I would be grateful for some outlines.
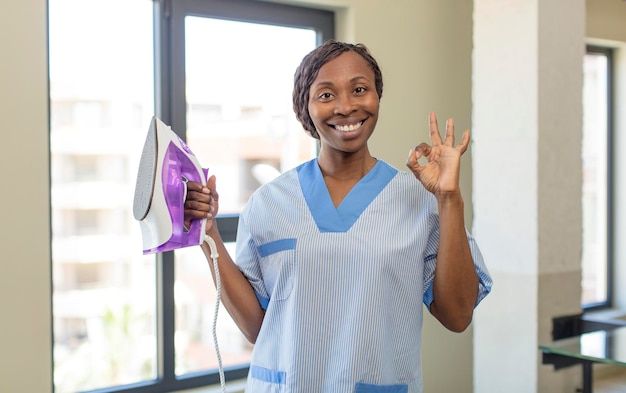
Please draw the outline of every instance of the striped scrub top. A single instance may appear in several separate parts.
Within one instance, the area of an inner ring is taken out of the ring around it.
[[[422,302],[428,307],[433,300],[432,287],[438,250],[439,226],[436,198],[409,172],[401,172],[380,160],[352,189],[336,209],[333,204],[316,159],[289,171],[259,189],[252,195],[240,217],[237,238],[236,263],[252,285],[265,316],[253,351],[246,393],[422,393],[421,358]],[[491,290],[491,279],[475,241],[468,235],[471,252],[479,279],[478,303]]]

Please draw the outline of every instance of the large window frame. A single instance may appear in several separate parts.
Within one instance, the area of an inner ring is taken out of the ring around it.
[[[264,24],[314,29],[316,33],[318,44],[334,36],[334,13],[331,11],[252,0],[154,0],[155,74],[155,112],[165,123],[170,124],[182,139],[186,139],[185,63],[184,18],[190,15]],[[156,256],[157,304],[157,379],[131,384],[114,386],[88,391],[94,393],[128,392],[133,393],[159,393],[219,384],[219,375],[217,370],[209,370],[176,376],[175,367],[175,310],[174,287],[175,277],[174,252],[169,252]],[[238,219],[238,215],[221,215],[217,217],[222,237],[225,242],[235,241]],[[236,367],[225,367],[226,381],[241,379],[247,377],[248,365]]]
[[[591,45],[586,45],[586,54],[596,54],[605,56],[607,60],[607,105],[606,109],[607,121],[607,148],[606,152],[607,168],[607,176],[606,180],[607,188],[607,212],[606,223],[607,227],[606,260],[607,261],[606,274],[607,285],[606,292],[606,301],[582,304],[583,311],[587,312],[597,310],[609,308],[613,306],[614,286],[614,211],[614,182],[615,165],[613,144],[615,140],[614,135],[613,107],[614,103],[614,63],[613,48]]]

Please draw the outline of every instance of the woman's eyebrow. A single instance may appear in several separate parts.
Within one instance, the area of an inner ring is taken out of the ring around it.
[[[316,82],[311,86],[320,87],[325,87],[327,86],[331,87],[335,85],[334,83],[330,81],[323,80],[321,81]],[[363,75],[358,75],[353,77],[348,81],[351,83],[361,80],[369,81],[370,79]]]
[[[354,82],[361,79],[368,81],[369,81],[369,77],[368,79],[367,77],[363,75],[360,75],[356,76],[350,79],[350,82]]]
[[[328,86],[331,87],[335,85],[332,82],[328,81],[318,81],[320,82],[315,82],[311,85],[317,87],[324,87]]]

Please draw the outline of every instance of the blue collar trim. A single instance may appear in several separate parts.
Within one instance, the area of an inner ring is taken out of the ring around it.
[[[347,232],[370,204],[394,177],[398,171],[381,160],[377,161],[375,165],[363,178],[359,180],[345,197],[339,206],[335,208],[317,161],[316,159],[300,165],[297,169],[300,185],[306,202],[320,232]]]

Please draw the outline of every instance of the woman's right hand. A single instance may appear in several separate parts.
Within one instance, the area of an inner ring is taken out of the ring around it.
[[[185,201],[184,218],[184,226],[189,229],[192,220],[197,219],[202,219],[207,218],[205,230],[207,234],[214,227],[214,219],[218,213],[219,205],[219,197],[216,188],[216,181],[215,176],[211,176],[208,180],[207,185],[203,186],[201,183],[190,181],[187,184],[187,196]]]
[[[190,225],[192,220],[207,218],[205,231],[215,242],[216,250],[219,255],[218,261],[220,282],[222,287],[222,302],[239,328],[251,343],[255,343],[263,321],[264,313],[250,283],[239,268],[233,261],[221,238],[215,221],[219,208],[219,198],[216,189],[216,181],[215,176],[211,176],[205,186],[196,182],[187,182],[188,191],[185,203],[185,211],[184,215],[185,225]],[[207,242],[202,242],[201,247],[206,257],[214,282],[217,276],[213,262],[214,253]]]

